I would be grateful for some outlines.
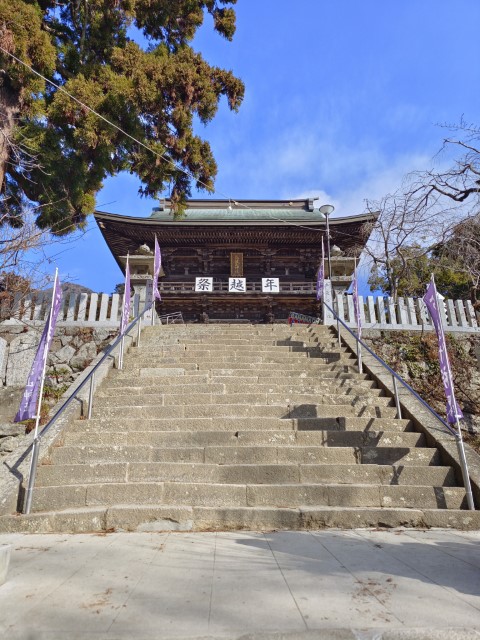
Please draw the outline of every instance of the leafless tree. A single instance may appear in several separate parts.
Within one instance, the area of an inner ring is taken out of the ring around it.
[[[59,237],[46,230],[42,230],[37,227],[35,220],[38,212],[33,209],[25,209],[21,223],[17,226],[7,212],[0,216],[0,314],[1,318],[9,317],[15,298],[23,298],[34,291],[39,291],[46,288],[51,284],[54,268],[55,255],[67,249],[68,245],[77,241],[79,232],[66,237]],[[68,281],[68,277],[63,276],[62,281]]]
[[[476,310],[480,312],[480,212],[475,215],[466,218],[454,227],[449,237],[442,248],[442,254],[453,260],[459,269],[467,276],[470,288],[470,299]]]
[[[454,156],[449,169],[437,171],[434,169],[416,174],[416,185],[417,193],[427,200],[441,196],[457,203],[463,203],[468,201],[478,208],[480,193],[480,127],[468,124],[462,119],[458,125],[442,125],[452,132],[453,136],[444,139],[442,147],[437,157],[447,156],[447,162],[449,156]]]
[[[398,283],[407,274],[411,262],[430,252],[434,247],[443,242],[452,226],[451,219],[455,212],[455,206],[446,206],[440,193],[425,200],[424,194],[419,192],[416,184],[412,184],[407,177],[403,188],[392,194],[387,195],[379,201],[367,201],[367,210],[378,214],[378,218],[364,228],[365,237],[369,239],[363,252],[373,272],[381,272],[388,283],[388,287],[394,300],[398,299]]]
[[[434,250],[451,259],[454,270],[461,269],[468,277],[471,283],[470,297],[478,309],[479,290],[480,194],[480,127],[468,125],[462,120],[457,126],[444,125],[453,133],[452,137],[445,138],[436,159],[441,158],[443,167],[409,174],[400,189],[376,202],[367,201],[367,211],[379,213],[377,220],[365,227],[366,238],[370,237],[364,253],[374,274],[381,274],[382,281],[386,282],[393,298],[397,299],[399,281],[406,278],[413,268],[417,268],[421,258],[430,254]]]

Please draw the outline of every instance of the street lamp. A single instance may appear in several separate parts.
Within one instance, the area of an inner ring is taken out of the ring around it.
[[[332,280],[331,261],[330,243],[329,220],[329,216],[334,210],[334,206],[329,204],[325,204],[327,205],[322,205],[319,209],[319,213],[325,218],[326,222],[327,249],[327,255],[328,269],[329,279]]]

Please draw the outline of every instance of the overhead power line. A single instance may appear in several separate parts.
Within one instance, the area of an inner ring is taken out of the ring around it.
[[[170,158],[164,154],[160,153],[144,142],[133,136],[119,126],[73,95],[60,85],[45,76],[28,64],[7,50],[0,46],[0,51],[7,55],[52,86],[67,96],[72,100],[85,109],[93,114],[128,138],[156,156],[171,165],[178,171],[182,172],[200,185],[208,189],[209,187],[192,173],[186,169],[178,165]],[[312,231],[325,233],[326,231],[312,227],[310,227],[270,215],[269,218],[276,221]],[[254,209],[216,190],[216,193],[221,196],[226,200],[248,211],[255,211]]]

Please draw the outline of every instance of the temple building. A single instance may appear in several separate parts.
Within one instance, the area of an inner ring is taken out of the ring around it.
[[[332,286],[337,290],[345,290],[352,280],[355,256],[359,256],[367,239],[366,226],[376,219],[372,214],[328,219],[319,211],[314,199],[262,201],[242,200],[189,200],[182,220],[174,219],[168,198],[146,218],[142,218],[95,212],[95,218],[105,240],[120,268],[124,271],[128,254],[133,288],[144,297],[147,283],[152,278],[154,239],[156,235],[161,250],[162,266],[159,282],[162,301],[156,305],[158,314],[181,312],[187,321],[226,320],[278,321],[286,319],[291,312],[318,316],[319,308],[316,298],[316,278],[322,255],[322,238],[325,246],[325,271],[328,278],[330,262]],[[327,221],[330,238],[327,242]],[[330,246],[330,261],[326,259]]]

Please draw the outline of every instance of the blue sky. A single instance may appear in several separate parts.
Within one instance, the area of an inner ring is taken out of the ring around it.
[[[480,3],[476,0],[361,0],[237,0],[237,33],[230,44],[214,32],[208,18],[193,43],[210,63],[230,69],[245,82],[247,95],[237,115],[222,102],[216,117],[208,126],[198,125],[198,132],[211,143],[219,168],[214,197],[273,199],[315,195],[337,207],[334,215],[351,215],[363,213],[366,199],[375,200],[399,187],[405,173],[448,161],[436,155],[447,132],[439,125],[459,122],[461,117],[480,126],[479,87],[479,45]],[[56,259],[63,277],[98,291],[111,292],[122,276],[92,219],[84,236],[62,248],[66,250]],[[98,209],[126,215],[147,216],[156,202],[138,197],[139,182],[134,176],[124,175],[108,180],[96,199]],[[209,197],[201,192],[196,197]]]

